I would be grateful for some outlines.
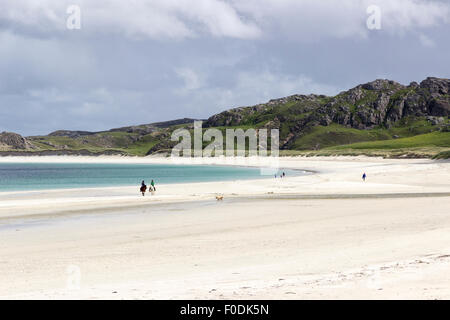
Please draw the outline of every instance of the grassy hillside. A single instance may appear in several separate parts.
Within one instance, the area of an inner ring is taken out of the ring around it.
[[[294,139],[288,150],[282,150],[281,155],[307,154],[311,155],[350,154],[361,154],[391,156],[407,155],[432,157],[450,148],[449,132],[441,132],[449,123],[449,119],[445,119],[439,125],[435,125],[424,117],[408,117],[400,121],[390,128],[378,127],[366,130],[351,128],[334,123],[327,126],[319,125],[310,128]],[[177,142],[170,142],[170,135],[177,128],[187,128],[193,134],[192,124],[182,124],[169,126],[144,135],[134,132],[113,131],[101,132],[90,135],[76,137],[58,136],[45,136],[29,137],[30,141],[37,147],[34,152],[45,150],[59,150],[86,151],[99,154],[109,151],[131,155],[142,156],[155,152],[170,152],[171,147]],[[223,132],[224,139],[226,129],[235,129],[266,128],[262,122],[257,125],[245,124],[213,127]],[[287,137],[281,129],[281,139]],[[439,156],[445,158],[445,152]],[[204,142],[203,147],[210,143]]]
[[[315,126],[304,135],[297,138],[292,145],[292,150],[316,150],[341,145],[347,145],[359,142],[381,141],[390,140],[397,141],[401,138],[408,137],[441,130],[442,127],[434,125],[424,118],[409,118],[401,121],[389,129],[380,127],[368,130],[362,130],[346,127],[336,124],[331,124],[327,126]],[[450,121],[447,119],[442,122],[442,125],[447,125]]]
[[[438,159],[450,159],[450,132],[442,132],[437,131],[428,133],[404,138],[361,142],[337,146],[328,147],[320,150],[310,150],[298,151],[292,150],[282,152],[282,155],[330,156],[335,155],[348,155],[352,156],[363,155],[389,157],[426,157]]]
[[[405,86],[393,81],[380,79],[360,85],[331,97],[322,95],[293,95],[253,106],[230,109],[212,116],[204,122],[204,129],[215,128],[225,133],[225,129],[279,129],[281,154],[306,154],[310,155],[349,154],[361,154],[391,156],[420,156],[445,158],[450,147],[448,136],[450,129],[450,79],[428,78],[419,84],[415,83]],[[174,129],[183,128],[193,131],[193,119],[185,118],[171,121],[118,128],[100,132],[73,131],[61,130],[45,136],[38,136],[23,138],[19,135],[11,133],[0,134],[0,152],[54,153],[91,154],[117,153],[140,156],[157,153],[169,152],[176,142],[169,140]],[[203,146],[210,144],[204,141]]]
[[[405,138],[390,140],[373,141],[356,143],[347,145],[332,147],[336,150],[343,149],[349,150],[350,149],[360,150],[361,149],[375,149],[379,150],[388,149],[388,150],[395,149],[413,148],[424,147],[440,147],[445,148],[450,146],[450,132],[433,132],[431,133],[423,134]]]

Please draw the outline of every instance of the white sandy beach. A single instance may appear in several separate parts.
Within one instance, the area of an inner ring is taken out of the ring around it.
[[[157,193],[153,196],[140,197],[137,186],[115,188],[58,190],[0,193],[0,298],[89,299],[109,298],[116,299],[225,299],[229,298],[246,299],[364,299],[390,299],[407,298],[450,299],[450,276],[447,271],[450,264],[450,162],[419,159],[386,159],[359,157],[321,158],[280,158],[280,167],[312,171],[309,175],[276,179],[269,175],[267,179],[186,184],[157,185]],[[168,163],[168,158],[80,157],[39,157],[31,161]],[[253,165],[257,162],[240,159],[235,161],[215,160],[216,164]],[[30,158],[0,158],[0,162],[30,161]],[[362,171],[368,174],[367,182],[361,182]],[[218,194],[224,195],[224,201],[215,201]]]

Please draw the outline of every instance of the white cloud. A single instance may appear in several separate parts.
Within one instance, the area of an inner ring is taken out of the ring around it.
[[[446,24],[450,23],[450,5],[448,2],[424,0],[399,0],[395,1],[383,0],[374,1],[381,7],[383,19],[383,23],[387,29],[395,32],[399,32],[436,26],[440,24]]]
[[[79,5],[81,12],[82,30],[88,35],[94,35],[99,32],[108,33],[116,33],[135,38],[179,38],[194,37],[200,34],[208,34],[219,37],[245,38],[254,38],[260,36],[260,31],[256,25],[251,22],[243,21],[236,10],[228,3],[220,0],[126,0],[42,0],[38,1],[22,0],[2,0],[0,15],[0,24],[16,31],[32,34],[43,35],[66,32],[67,7],[72,4]]]
[[[43,36],[67,35],[68,30],[66,29],[67,7],[73,3],[81,7],[82,31],[83,36],[93,36],[99,33],[110,34],[118,34],[133,38],[183,39],[202,36],[225,37],[244,39],[267,37],[283,37],[303,41],[313,41],[327,37],[366,37],[369,33],[365,23],[368,17],[366,10],[369,5],[376,5],[381,8],[382,18],[382,30],[391,33],[403,33],[408,31],[436,26],[450,21],[450,6],[449,2],[420,0],[234,0],[94,0],[2,0],[0,14],[0,26],[19,32]]]
[[[355,37],[366,37],[371,31],[367,29],[366,21],[369,16],[365,10],[371,5],[376,5],[381,8],[382,30],[391,34],[396,34],[418,29],[450,23],[450,6],[449,2],[422,0],[319,0],[232,0],[234,7],[254,19],[266,35],[278,37],[284,35],[292,39],[303,41],[314,41],[329,37],[336,38]]]

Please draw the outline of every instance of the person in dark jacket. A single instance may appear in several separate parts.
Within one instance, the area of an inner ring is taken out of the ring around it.
[[[141,184],[140,191],[141,192],[144,197],[145,195],[145,193],[147,189],[147,187],[144,181],[144,179]]]

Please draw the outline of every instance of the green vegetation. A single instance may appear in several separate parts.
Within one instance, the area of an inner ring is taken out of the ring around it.
[[[386,149],[403,149],[407,148],[428,147],[450,147],[450,132],[434,132],[406,138],[387,140],[364,142],[356,143],[347,145],[332,147],[337,150],[342,149],[353,149],[357,150],[364,149],[366,150],[371,149],[375,149],[379,150]]]
[[[434,132],[405,138],[374,141],[361,142],[345,145],[335,146],[313,151],[298,151],[292,150],[286,151],[282,151],[281,155],[287,156],[291,155],[316,156],[328,156],[341,155],[354,156],[363,155],[389,157],[431,157],[435,159],[450,159],[450,132],[440,132],[436,131]]]
[[[408,154],[442,158],[449,157],[445,150],[450,149],[450,132],[440,132],[438,126],[432,124],[424,118],[404,118],[397,122],[395,126],[388,128],[379,127],[368,130],[363,130],[347,127],[333,123],[327,126],[319,125],[312,127],[294,140],[290,149],[281,151],[280,155],[358,155],[363,154],[379,156],[399,156]],[[96,134],[72,138],[64,136],[45,136],[33,137],[32,142],[39,150],[68,150],[79,151],[83,150],[93,153],[103,153],[107,151],[111,151],[138,156],[144,156],[153,148],[160,152],[169,152],[171,147],[177,142],[168,143],[172,131],[181,128],[189,128],[189,125],[182,124],[171,126],[160,131],[140,136],[138,134],[119,131],[95,133]],[[254,124],[214,127],[222,132],[225,144],[226,129],[239,129],[264,128],[264,122]],[[292,129],[290,120],[280,124],[280,136],[283,140]],[[204,141],[202,145],[206,147],[211,142]],[[450,120],[446,119],[443,124],[447,126]],[[192,125],[189,130],[193,136]],[[296,106],[291,104],[288,109]],[[208,129],[203,128],[203,133]]]
[[[148,152],[148,151],[162,141],[157,136],[150,134],[149,134],[144,136],[134,143],[132,144],[127,148],[122,150],[123,151],[130,154],[140,156],[145,156]]]
[[[292,145],[292,149],[297,150],[316,150],[339,145],[347,145],[359,142],[385,140],[392,140],[398,138],[409,137],[421,134],[428,133],[439,130],[439,127],[433,125],[427,120],[420,118],[405,118],[395,126],[388,129],[384,128],[378,128],[367,130],[362,130],[346,127],[336,124],[331,124],[328,126],[318,126],[314,127],[308,132],[296,139]]]
[[[306,134],[295,140],[292,149],[297,150],[315,150],[337,145],[348,144],[361,141],[370,141],[391,138],[389,134],[383,130],[360,130],[341,126],[337,124],[332,124],[328,126],[317,126],[313,128]]]
[[[391,157],[414,157],[419,156],[441,158],[448,158],[450,123],[449,79],[428,78],[419,84],[407,86],[388,80],[377,80],[351,89],[332,97],[320,95],[295,95],[270,101],[264,104],[231,109],[212,116],[204,122],[203,132],[211,127],[222,131],[223,143],[226,143],[225,129],[279,129],[281,155],[357,155],[361,154]],[[0,148],[5,152],[46,152],[85,154],[117,153],[140,156],[157,153],[168,153],[176,143],[169,138],[174,130],[184,128],[193,133],[193,119],[184,118],[171,121],[119,128],[102,132],[90,132],[61,130],[47,136],[29,137],[25,139],[10,134],[0,135]],[[203,147],[210,145],[210,141],[203,141]]]

